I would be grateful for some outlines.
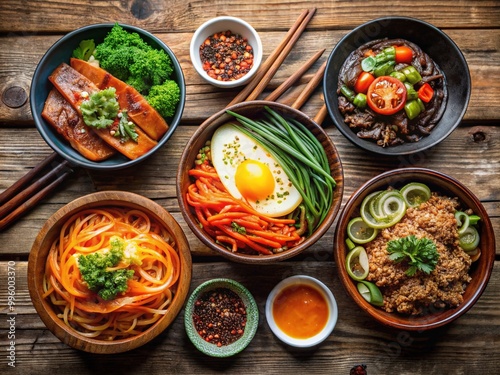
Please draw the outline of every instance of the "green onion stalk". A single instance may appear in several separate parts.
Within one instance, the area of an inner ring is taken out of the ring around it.
[[[309,236],[323,222],[331,206],[333,199],[333,192],[337,182],[331,175],[327,155],[321,144],[311,132],[301,123],[295,119],[285,118],[270,108],[266,106],[265,119],[253,120],[234,112],[228,110],[227,113],[235,117],[239,121],[238,129],[259,143],[266,151],[270,153],[281,166],[292,183],[297,188],[303,199],[300,210],[305,209],[305,215],[307,219],[307,230]]]

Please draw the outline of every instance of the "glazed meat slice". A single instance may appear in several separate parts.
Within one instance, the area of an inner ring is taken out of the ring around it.
[[[70,63],[71,67],[92,81],[101,90],[113,86],[116,90],[117,99],[122,109],[126,109],[129,118],[154,140],[158,140],[165,134],[168,129],[168,125],[161,115],[152,107],[140,93],[131,86],[113,76],[101,68],[79,59],[71,58]]]
[[[80,114],[80,106],[83,100],[82,93],[84,92],[91,94],[100,91],[98,87],[91,81],[66,63],[61,63],[49,77],[49,80],[78,113]],[[149,137],[138,125],[135,130],[138,135],[138,141],[128,140],[123,142],[112,134],[108,128],[98,129],[94,129],[94,132],[112,147],[130,159],[135,159],[143,155],[156,146],[157,142]]]
[[[71,145],[76,150],[86,158],[93,161],[101,161],[106,159],[115,154],[115,150],[106,143],[96,134],[85,125],[81,117],[56,89],[52,89],[49,94],[45,103],[42,113],[43,118],[49,122],[59,134],[61,134]]]

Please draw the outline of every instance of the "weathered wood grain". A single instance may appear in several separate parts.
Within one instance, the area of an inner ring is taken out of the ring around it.
[[[500,10],[495,0],[458,2],[451,0],[446,0],[438,2],[424,1],[422,5],[400,0],[389,2],[384,0],[366,1],[332,0],[321,0],[310,3],[298,0],[286,1],[232,1],[229,6],[223,2],[170,0],[100,1],[74,0],[70,2],[63,2],[56,0],[47,0],[42,2],[35,0],[18,1],[14,0],[5,0],[0,3],[0,18],[9,22],[0,24],[0,32],[14,32],[49,33],[66,32],[75,28],[94,23],[117,21],[151,29],[154,32],[181,32],[192,31],[198,25],[216,15],[230,15],[244,18],[258,29],[286,30],[305,8],[315,7],[320,10],[313,20],[311,27],[317,29],[333,29],[350,28],[372,19],[393,15],[405,15],[422,19],[432,23],[441,28],[456,27],[457,24],[464,28],[484,28],[497,27],[500,17]],[[56,17],[58,22],[53,22]]]
[[[500,324],[498,290],[500,286],[500,270],[497,264],[485,292],[470,311],[449,326],[427,333],[399,331],[379,325],[353,303],[344,291],[337,276],[333,262],[306,258],[303,262],[287,261],[275,266],[252,267],[223,262],[194,264],[191,290],[207,279],[219,276],[232,278],[246,285],[255,298],[259,308],[260,320],[255,338],[245,350],[237,356],[220,360],[203,356],[194,348],[184,332],[184,310],[180,312],[173,324],[156,339],[142,347],[130,352],[111,356],[93,355],[77,351],[63,344],[45,328],[32,305],[27,291],[26,262],[16,262],[16,374],[23,375],[48,372],[57,369],[58,373],[84,374],[97,373],[138,373],[158,374],[173,373],[182,374],[227,372],[253,374],[273,374],[304,371],[313,374],[348,374],[351,367],[360,363],[367,364],[368,374],[384,374],[390,367],[391,373],[406,374],[442,374],[443,365],[449,374],[495,374],[500,357],[497,345]],[[339,306],[339,318],[334,331],[324,343],[311,350],[301,350],[284,346],[274,337],[265,320],[265,302],[268,294],[277,282],[292,274],[312,275],[325,283],[332,291]],[[0,262],[0,285],[6,285],[7,262]],[[0,329],[8,329],[4,306],[2,302]],[[7,368],[7,359],[4,354],[0,359],[0,367]],[[0,290],[0,301],[6,300],[6,287]]]

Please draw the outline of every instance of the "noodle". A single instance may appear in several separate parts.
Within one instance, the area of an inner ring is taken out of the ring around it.
[[[173,298],[180,273],[180,262],[175,243],[166,229],[139,210],[110,207],[105,209],[88,209],[71,217],[63,226],[57,238],[52,245],[47,260],[43,282],[44,298],[51,302],[58,316],[65,324],[84,336],[102,340],[121,339],[137,335],[159,320],[168,310]],[[117,295],[114,299],[104,300],[95,292],[89,289],[79,270],[78,257],[98,252],[105,253],[110,250],[110,239],[115,236],[125,240],[128,246],[133,245],[135,262],[129,264],[122,261],[108,271],[127,268],[133,271],[133,276],[128,282],[126,291]]]

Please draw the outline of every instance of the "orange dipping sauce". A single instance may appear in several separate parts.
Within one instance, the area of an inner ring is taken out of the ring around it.
[[[322,293],[312,286],[305,284],[297,284],[288,286],[284,289],[275,297],[272,308],[272,313],[277,326],[286,334],[291,337],[298,339],[306,339],[312,337],[321,332],[326,325],[330,314],[328,303]]]

